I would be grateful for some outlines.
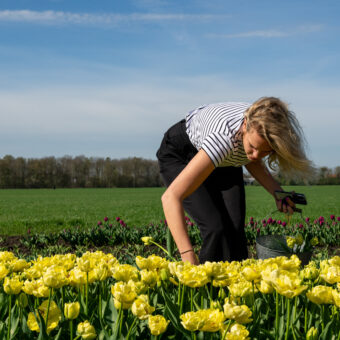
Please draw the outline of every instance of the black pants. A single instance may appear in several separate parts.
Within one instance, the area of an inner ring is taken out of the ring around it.
[[[245,214],[245,197],[242,167],[217,167],[202,184],[198,189],[183,201],[183,205],[185,210],[197,224],[200,230],[202,241],[202,247],[199,256],[201,264],[207,261],[237,261],[245,259],[248,255],[244,228]],[[157,153],[161,176],[167,187],[173,181],[195,155],[197,151],[190,141],[185,129],[185,119],[170,128],[165,134],[160,147]]]

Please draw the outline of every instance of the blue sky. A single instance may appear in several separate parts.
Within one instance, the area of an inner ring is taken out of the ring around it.
[[[277,96],[287,102],[296,114],[304,130],[308,144],[308,154],[317,166],[340,167],[339,110],[340,76],[340,4],[339,0],[311,1],[286,1],[158,0],[0,0],[0,158],[9,153],[14,156],[33,157],[79,155],[119,158],[134,156],[155,159],[155,154],[163,134],[170,125],[183,118],[188,111],[202,104],[225,101],[253,101],[263,96]]]

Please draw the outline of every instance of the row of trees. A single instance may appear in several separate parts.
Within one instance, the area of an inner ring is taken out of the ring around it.
[[[57,188],[90,187],[156,187],[162,185],[157,161],[138,158],[115,159],[105,158],[88,158],[84,156],[70,157],[72,156],[66,156],[59,158],[51,157],[26,159],[21,157],[15,158],[9,155],[0,159],[0,188]]]
[[[26,159],[21,157],[15,158],[9,155],[0,159],[0,188],[62,188],[85,187],[158,187],[163,185],[160,175],[157,161],[134,157],[122,159],[98,158],[79,156],[76,157],[66,156],[59,158],[51,157]],[[322,185],[329,184],[340,184],[340,166],[333,169],[325,167],[319,168],[315,178],[309,183]],[[305,184],[302,180],[288,179],[278,173],[276,176],[282,185],[292,185]]]

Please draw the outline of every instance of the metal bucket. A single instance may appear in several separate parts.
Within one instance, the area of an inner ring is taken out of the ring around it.
[[[292,253],[286,251],[283,247],[287,246],[286,237],[281,235],[265,235],[263,236],[258,236],[256,239],[256,250],[258,259],[264,259],[277,257],[282,256],[291,257]],[[302,265],[307,265],[310,260],[312,253],[310,252],[304,252],[296,254],[301,261]]]

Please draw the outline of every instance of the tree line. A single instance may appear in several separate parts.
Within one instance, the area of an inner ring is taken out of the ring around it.
[[[14,157],[10,155],[7,155],[0,160],[0,188],[97,188],[103,187],[107,188],[118,187],[157,187],[163,185],[159,174],[158,161],[134,157],[132,158],[118,159],[87,157],[81,155],[76,157],[66,156],[58,158],[53,157],[33,158]]]
[[[157,187],[164,186],[159,174],[158,161],[135,157],[120,159],[116,159],[79,156],[75,157],[70,156],[66,156],[58,158],[53,157],[33,158],[14,157],[9,154],[0,159],[0,188],[91,188],[134,187]],[[333,169],[326,167],[321,167],[317,169],[317,173],[314,179],[308,184],[325,185],[340,185],[340,166]],[[279,173],[274,175],[282,185],[301,185],[306,184],[300,180],[286,178]]]

